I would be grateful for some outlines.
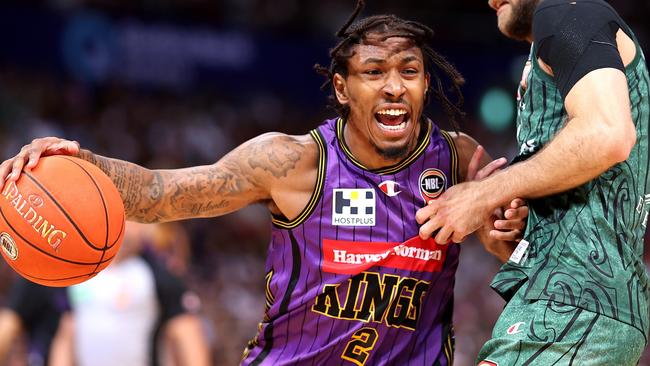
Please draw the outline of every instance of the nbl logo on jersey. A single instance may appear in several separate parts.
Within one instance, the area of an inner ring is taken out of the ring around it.
[[[432,200],[438,198],[445,190],[447,186],[447,179],[445,175],[441,170],[432,168],[426,170],[421,174],[419,178],[420,190],[422,197],[427,204]]]
[[[375,214],[376,210],[375,193],[374,189],[333,189],[333,206],[332,225],[339,226],[375,226]]]

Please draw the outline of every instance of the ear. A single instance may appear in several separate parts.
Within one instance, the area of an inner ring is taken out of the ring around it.
[[[348,104],[349,100],[347,88],[346,80],[340,73],[335,73],[332,81],[338,102],[343,105]]]
[[[425,95],[429,89],[430,83],[430,73],[426,72],[428,73],[425,73]]]

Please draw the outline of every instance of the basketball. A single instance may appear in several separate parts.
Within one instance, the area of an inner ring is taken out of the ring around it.
[[[120,194],[110,179],[97,167],[83,160],[68,156],[49,156],[41,158],[38,165],[31,171],[24,171],[16,183],[8,182],[2,190],[0,200],[0,243],[5,261],[18,273],[30,281],[47,286],[59,287],[68,286],[88,280],[107,267],[118,252],[124,234],[125,214]]]

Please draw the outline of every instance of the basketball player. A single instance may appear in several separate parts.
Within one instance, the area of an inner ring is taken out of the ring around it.
[[[129,220],[153,222],[222,215],[256,202],[265,203],[272,215],[273,228],[266,267],[266,310],[257,336],[248,344],[241,363],[245,365],[319,364],[372,365],[451,365],[454,345],[452,321],[454,276],[461,247],[420,237],[415,215],[418,208],[428,204],[457,182],[486,176],[506,162],[502,158],[491,163],[474,140],[465,134],[444,132],[421,113],[429,96],[435,96],[453,120],[461,111],[445,95],[441,77],[447,77],[460,97],[461,75],[428,45],[434,33],[424,25],[392,16],[374,16],[354,22],[364,3],[360,1],[353,15],[338,33],[341,41],[331,52],[331,67],[318,67],[331,85],[339,118],[331,119],[307,135],[297,137],[271,132],[248,141],[212,165],[176,170],[150,170],[127,162],[99,156],[80,148],[77,143],[56,138],[37,139],[0,167],[0,178],[16,179],[24,167],[33,168],[41,155],[72,154],[96,164],[112,178],[122,195]],[[508,252],[523,227],[527,209],[516,199],[502,221],[485,217],[482,237],[489,245],[490,250]]]
[[[516,164],[482,181],[452,187],[438,200],[418,213],[420,223],[430,217],[423,231],[429,233],[438,229],[437,240],[458,240],[480,226],[491,210],[514,197],[529,197],[531,211],[524,239],[491,285],[509,301],[493,330],[493,339],[485,344],[479,355],[481,365],[636,365],[646,344],[648,332],[648,278],[642,258],[644,233],[648,216],[648,163],[648,118],[650,111],[648,96],[648,72],[641,49],[631,30],[608,4],[601,0],[490,0],[489,5],[497,11],[499,29],[508,37],[532,43],[530,57],[519,88],[518,135],[521,151]]]

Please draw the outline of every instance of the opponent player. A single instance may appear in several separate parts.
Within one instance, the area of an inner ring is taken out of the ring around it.
[[[450,365],[453,357],[452,305],[454,278],[460,247],[419,238],[415,214],[418,208],[437,198],[445,189],[462,180],[484,177],[506,161],[497,159],[477,173],[489,160],[468,135],[443,132],[421,113],[431,92],[454,117],[460,110],[445,96],[438,72],[450,77],[457,92],[463,77],[428,45],[433,33],[427,26],[392,16],[373,16],[352,24],[363,6],[361,0],[351,18],[338,34],[343,40],[331,51],[332,61],[330,68],[319,68],[331,83],[340,118],[329,120],[308,135],[294,137],[272,132],[248,141],[212,165],[175,170],[150,170],[127,162],[98,156],[69,141],[53,138],[38,139],[0,167],[0,178],[16,179],[25,164],[28,169],[34,167],[41,155],[72,153],[97,165],[111,177],[122,194],[128,219],[150,222],[222,215],[260,201],[268,206],[274,221],[266,268],[266,311],[257,336],[250,343],[241,362],[245,365],[318,364],[395,365],[408,364]],[[488,244],[509,244],[498,240],[513,241],[522,228],[527,209],[516,206],[505,213],[510,220],[483,220],[505,231],[493,230]]]
[[[518,139],[521,145],[520,162],[480,182],[459,185],[450,189],[437,202],[417,213],[421,222],[432,216],[423,229],[425,234],[440,228],[437,240],[459,239],[480,226],[492,209],[514,197],[530,198],[531,213],[523,242],[494,280],[493,287],[509,301],[493,331],[493,339],[486,343],[478,358],[485,365],[636,365],[646,343],[648,332],[648,278],[642,258],[644,233],[648,216],[648,121],[650,107],[648,97],[648,73],[643,54],[631,30],[608,4],[601,0],[578,1],[556,0],[489,0],[490,6],[497,11],[499,29],[507,36],[532,43],[529,63],[519,89]]]

